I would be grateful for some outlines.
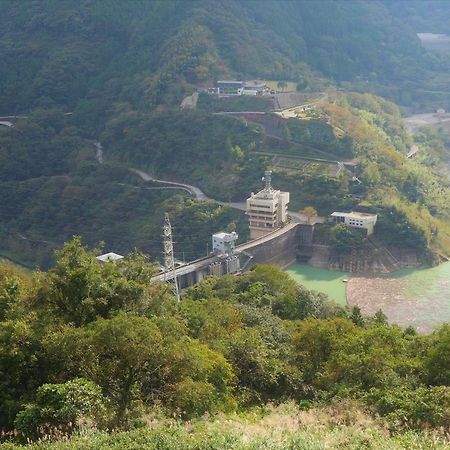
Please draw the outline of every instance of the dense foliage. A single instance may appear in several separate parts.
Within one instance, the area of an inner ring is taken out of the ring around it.
[[[0,23],[0,49],[4,62],[0,70],[0,104],[2,113],[24,112],[35,106],[59,105],[67,111],[82,110],[97,118],[109,114],[105,111],[115,101],[131,101],[143,107],[178,103],[188,84],[209,79],[227,78],[231,76],[268,78],[282,80],[289,79],[303,86],[314,83],[312,69],[334,80],[360,80],[375,85],[401,85],[403,91],[410,93],[428,78],[429,73],[446,71],[445,63],[422,48],[415,29],[405,22],[401,4],[397,7],[384,4],[394,2],[355,0],[343,2],[334,0],[306,1],[266,1],[262,4],[240,0],[231,0],[225,3],[215,0],[130,2],[114,1],[96,3],[67,0],[57,3],[47,0],[43,2],[3,2]]]
[[[426,71],[441,67],[442,61],[425,53],[411,28],[397,19],[405,5],[391,8],[381,1],[340,2],[329,0],[317,2],[267,1],[262,4],[235,0],[224,4],[215,0],[132,2],[127,4],[117,1],[95,4],[68,0],[61,2],[4,3],[0,20],[0,49],[5,61],[0,70],[0,103],[3,113],[29,113],[28,119],[14,120],[14,128],[0,127],[0,243],[2,254],[31,266],[50,266],[52,250],[75,234],[82,235],[89,244],[104,240],[107,248],[125,253],[136,245],[153,256],[161,252],[158,237],[164,210],[175,214],[183,232],[177,256],[190,259],[203,254],[209,235],[235,221],[242,239],[246,236],[241,215],[213,204],[194,206],[173,191],[147,190],[126,170],[131,166],[148,169],[153,175],[196,184],[214,199],[240,201],[259,188],[261,174],[272,161],[259,153],[285,152],[329,160],[357,159],[359,168],[341,171],[319,163],[306,164],[304,171],[278,170],[273,182],[291,192],[291,210],[314,206],[322,216],[336,209],[351,209],[364,200],[379,209],[386,244],[400,237],[400,245],[411,245],[421,252],[449,253],[448,206],[448,185],[433,174],[442,168],[445,152],[438,136],[421,135],[421,146],[430,150],[418,163],[404,160],[412,141],[401,126],[399,111],[393,104],[369,95],[348,94],[332,97],[308,120],[289,119],[283,129],[210,114],[214,110],[270,109],[270,101],[263,98],[226,99],[217,103],[202,95],[198,111],[175,110],[186,93],[192,92],[196,83],[224,77],[263,77],[276,79],[281,89],[289,79],[312,90],[319,79],[310,68],[336,80],[366,78],[375,83],[422,83]],[[105,150],[105,165],[96,164],[94,142],[101,141]],[[392,210],[394,217],[404,217],[403,226],[388,219]],[[209,225],[197,229],[206,216]]]
[[[160,230],[164,211],[173,216],[177,241],[177,259],[194,259],[204,253],[211,234],[235,222],[242,240],[247,236],[244,215],[212,202],[193,203],[180,191],[162,190],[153,184],[145,186],[127,168],[134,167],[146,170],[155,177],[193,183],[214,199],[226,201],[242,201],[260,186],[260,175],[272,162],[270,155],[287,154],[297,158],[318,158],[317,162],[307,163],[301,170],[274,166],[274,185],[291,193],[291,211],[313,205],[320,215],[327,215],[336,209],[349,210],[364,202],[380,215],[376,234],[384,244],[414,248],[421,256],[431,252],[448,255],[450,250],[449,208],[450,198],[448,181],[443,181],[445,150],[436,132],[423,132],[416,137],[421,149],[421,159],[408,160],[405,156],[413,142],[401,123],[398,109],[394,104],[369,94],[348,93],[331,96],[318,107],[314,118],[290,119],[284,123],[270,114],[258,123],[250,123],[235,117],[212,115],[204,111],[174,111],[144,113],[122,104],[99,135],[104,149],[103,165],[96,160],[95,141],[88,139],[78,125],[79,117],[64,116],[58,109],[35,110],[30,118],[18,121],[15,128],[0,128],[0,157],[5,162],[1,176],[0,238],[3,254],[29,265],[50,266],[53,249],[73,235],[82,235],[91,246],[102,239],[108,249],[125,253],[136,246],[153,256],[160,255]],[[331,170],[335,163],[319,162],[343,159],[355,165]],[[279,134],[277,139],[266,136]]]
[[[133,164],[115,164],[112,152],[117,151],[117,160],[126,161],[127,154],[109,142],[114,142],[112,134],[123,126],[119,116],[115,129],[111,123],[103,135],[108,145],[103,165],[97,161],[95,142],[84,138],[72,119],[55,110],[36,110],[28,119],[19,121],[13,128],[0,127],[0,253],[30,267],[37,265],[45,268],[51,266],[53,250],[74,235],[81,235],[90,246],[102,240],[105,244],[105,250],[126,253],[136,246],[156,258],[162,253],[160,234],[165,212],[170,213],[175,229],[177,259],[194,259],[205,253],[212,234],[226,228],[230,223],[234,223],[243,242],[248,234],[243,214],[212,202],[193,202],[184,191],[163,190],[155,184],[145,184],[127,169]],[[152,137],[153,151],[149,160],[144,157],[145,134],[142,145],[136,142],[136,135],[118,143],[133,147],[142,152],[141,159],[132,161],[139,167],[149,167],[157,173],[183,177],[185,173],[183,169],[193,168],[197,160],[196,151],[203,152],[201,160],[206,164],[205,158],[211,149],[210,143],[213,135],[221,136],[214,159],[221,162],[220,152],[229,145],[229,163],[232,168],[234,158],[241,158],[239,143],[244,148],[257,137],[237,122],[230,120],[238,129],[227,129],[221,121],[216,121],[215,128],[205,133],[204,142],[195,144],[194,137],[187,131],[192,121],[180,115],[180,130],[169,142],[163,137],[171,131],[162,129],[161,125],[168,117],[140,119],[143,126],[161,127],[160,133]],[[168,165],[164,154],[171,149],[174,153],[169,160],[179,156],[183,163],[179,166]],[[193,132],[209,119],[201,116]],[[192,173],[198,177],[208,169],[201,165],[198,171]],[[218,166],[215,176],[222,172],[224,184],[227,174]],[[234,168],[239,173],[251,172],[249,168]],[[234,148],[227,140],[228,135],[232,137]],[[227,199],[226,193],[222,191],[222,198]],[[141,130],[136,123],[136,133]],[[260,170],[251,177],[259,176]]]
[[[387,325],[385,316],[380,313],[372,318],[363,318],[357,309],[350,313],[331,302],[322,294],[308,291],[291,280],[286,274],[268,266],[260,266],[241,276],[210,277],[185,292],[180,303],[175,302],[166,285],[150,281],[154,270],[140,253],[134,252],[118,263],[99,264],[94,257],[98,251],[87,251],[77,238],[58,251],[56,265],[47,272],[33,274],[31,279],[7,263],[0,266],[0,296],[3,311],[0,323],[0,426],[6,430],[16,427],[19,439],[69,434],[83,426],[128,428],[140,423],[140,418],[158,405],[166,413],[188,419],[208,413],[237,411],[266,403],[293,400],[307,407],[341,398],[356,398],[371,411],[386,416],[394,429],[448,426],[450,418],[450,394],[448,384],[448,353],[450,342],[450,328],[444,325],[429,336],[419,336],[412,330]]]

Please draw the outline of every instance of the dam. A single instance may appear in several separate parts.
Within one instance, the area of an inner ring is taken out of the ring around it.
[[[170,272],[162,272],[153,277],[153,281],[172,281],[175,275],[180,289],[192,286],[210,275],[223,275],[229,273],[236,273],[249,270],[256,264],[269,264],[279,267],[285,267],[296,261],[299,243],[307,236],[312,236],[311,230],[313,226],[297,223],[289,223],[284,226],[246,243],[236,246],[232,254],[215,254],[195,260],[177,268]]]
[[[234,274],[249,270],[256,264],[264,263],[280,267],[285,267],[297,260],[299,245],[304,247],[312,244],[314,225],[290,221],[294,219],[288,215],[289,192],[283,192],[272,187],[271,180],[271,171],[267,170],[264,175],[264,188],[255,194],[252,192],[246,203],[246,213],[249,219],[250,236],[251,240],[246,243],[236,246],[237,234],[221,232],[213,235],[213,252],[207,256],[190,262],[179,267],[175,267],[173,255],[172,233],[169,219],[167,215],[164,229],[164,270],[152,278],[156,281],[173,282],[178,298],[178,289],[189,287],[201,281],[206,277],[212,275],[220,276],[227,274]]]

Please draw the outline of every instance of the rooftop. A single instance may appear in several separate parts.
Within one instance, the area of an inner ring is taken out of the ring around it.
[[[102,262],[112,262],[123,259],[125,257],[124,256],[117,254],[113,252],[109,252],[109,253],[104,254],[96,257],[96,259]]]
[[[360,212],[355,212],[351,211],[353,212],[333,212],[330,217],[345,217],[362,218],[377,217],[377,215],[375,214]]]
[[[280,191],[272,188],[268,189],[263,189],[255,194],[256,193],[251,193],[250,199],[262,199],[269,200],[277,198],[280,193]]]
[[[228,241],[226,240],[231,241],[237,239],[238,236],[236,232],[229,233],[225,232],[219,232],[214,234],[213,233],[213,238],[224,239],[222,240]]]
[[[238,80],[219,80],[218,79],[217,84],[222,83],[231,83],[242,84],[240,85],[244,84],[244,81]]]

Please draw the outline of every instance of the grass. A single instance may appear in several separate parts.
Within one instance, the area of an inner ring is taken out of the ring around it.
[[[277,407],[270,406],[251,410],[242,415],[223,415],[212,418],[205,418],[190,422],[182,422],[172,419],[148,416],[146,425],[141,428],[125,432],[106,433],[102,432],[85,432],[79,436],[56,442],[42,442],[30,445],[0,444],[1,450],[159,450],[320,450],[330,449],[417,450],[421,449],[434,450],[449,449],[450,442],[445,435],[434,432],[416,432],[410,431],[391,435],[385,427],[363,412],[357,405],[349,401],[325,408],[302,411],[293,403],[284,404]]]
[[[268,80],[267,82],[266,80],[266,85],[272,90],[283,92],[297,91],[296,90],[297,83],[293,82],[286,82],[287,86],[283,89],[279,88],[277,85],[279,81],[280,80]]]

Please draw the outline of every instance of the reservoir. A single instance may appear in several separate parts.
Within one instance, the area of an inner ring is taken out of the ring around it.
[[[346,273],[333,271],[325,269],[317,268],[303,264],[294,263],[285,270],[293,279],[307,288],[307,289],[322,292],[326,294],[337,303],[343,306],[346,306],[346,283],[342,281],[348,278]]]
[[[391,274],[378,276],[366,275],[351,275],[347,284],[342,281],[348,277],[346,273],[330,271],[300,264],[292,264],[285,270],[289,275],[307,288],[326,293],[332,299],[343,306],[347,303],[351,306],[358,305],[365,315],[373,315],[380,309],[386,314],[390,322],[404,326],[413,325],[418,331],[426,333],[430,332],[437,326],[445,322],[450,322],[450,261],[435,267],[423,269],[409,269],[401,270]]]

